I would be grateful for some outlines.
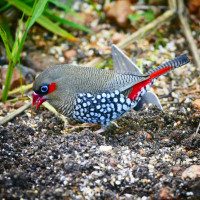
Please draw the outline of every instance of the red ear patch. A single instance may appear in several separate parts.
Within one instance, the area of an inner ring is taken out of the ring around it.
[[[50,86],[49,87],[48,94],[53,92],[56,88],[56,83],[52,83],[48,85]]]

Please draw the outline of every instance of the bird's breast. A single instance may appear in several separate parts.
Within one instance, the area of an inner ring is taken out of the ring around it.
[[[122,94],[117,90],[113,91],[115,92],[108,93],[110,92],[106,92],[99,94],[95,95],[95,96],[90,93],[80,93],[77,97],[74,104],[74,110],[72,116],[75,120],[82,122],[84,122],[96,124],[100,124],[104,126],[108,126],[109,125],[111,120],[114,120],[118,118],[136,105],[136,102],[131,101],[131,100]]]

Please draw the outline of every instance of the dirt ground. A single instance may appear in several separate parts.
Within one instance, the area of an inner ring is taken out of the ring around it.
[[[184,170],[190,166],[200,164],[200,134],[196,132],[199,121],[199,111],[194,109],[190,104],[186,105],[182,105],[171,112],[167,111],[161,111],[155,107],[145,108],[141,111],[137,113],[133,111],[128,113],[116,122],[120,129],[113,124],[103,135],[93,133],[90,128],[79,129],[75,130],[70,133],[63,133],[64,125],[61,119],[53,115],[48,111],[44,111],[40,110],[35,112],[34,117],[30,116],[31,110],[28,110],[22,115],[10,122],[5,126],[0,127],[1,136],[0,141],[1,154],[0,159],[0,190],[1,188],[0,199],[115,199],[200,199],[200,181],[195,171],[191,173],[195,176],[191,179],[189,174],[183,176]]]
[[[160,99],[164,109],[163,112],[154,106],[146,107],[139,112],[131,111],[110,125],[102,135],[93,132],[101,127],[82,127],[74,121],[69,121],[75,127],[65,127],[64,122],[59,118],[43,107],[37,110],[33,108],[26,109],[22,114],[0,127],[0,199],[11,200],[34,199],[62,199],[66,200],[71,199],[79,200],[83,199],[132,200],[159,200],[185,199],[196,200],[200,199],[200,89],[199,68],[194,65],[194,61],[178,20],[174,19],[161,26],[146,37],[142,36],[135,41],[124,49],[125,54],[132,58],[144,73],[168,60],[185,53],[191,58],[191,62],[185,66],[158,78],[154,85],[150,90],[155,93]],[[105,59],[105,55],[110,54],[110,44],[117,44],[123,41],[146,23],[143,19],[136,24],[126,24],[122,27],[117,24],[119,13],[114,21],[110,18],[101,19],[93,7],[80,1],[76,1],[75,10],[84,18],[83,25],[91,29],[93,33],[89,34],[81,31],[68,29],[80,40],[76,44],[54,35],[36,24],[29,31],[22,54],[21,63],[29,69],[23,68],[25,84],[32,83],[36,75],[50,66],[57,64],[74,64],[83,65],[101,57],[103,61],[97,68],[113,69],[112,59]],[[10,95],[6,104],[0,103],[0,121],[4,117],[29,101],[32,93],[32,89],[25,91],[24,95],[17,93]],[[194,16],[190,16],[191,29],[198,48],[200,47],[199,20]],[[100,2],[97,7],[101,8],[101,12],[106,14],[106,10]],[[2,66],[8,64],[8,60],[4,59]],[[0,43],[0,54],[3,49]],[[1,92],[4,84],[1,81]],[[163,10],[156,14],[161,15]]]

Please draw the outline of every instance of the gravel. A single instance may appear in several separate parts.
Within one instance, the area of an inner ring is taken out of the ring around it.
[[[80,128],[68,134],[62,134],[64,126],[62,120],[47,111],[37,111],[32,118],[29,116],[30,110],[5,126],[0,128],[0,199],[110,199],[200,199],[200,183],[198,175],[193,172],[192,178],[187,178],[187,174],[182,179],[181,174],[189,167],[195,165],[200,166],[200,160],[199,152],[200,148],[200,134],[195,132],[199,122],[199,111],[194,109],[191,105],[186,105],[185,110],[179,108],[171,112],[167,111],[163,112],[154,107],[146,108],[136,114],[133,110],[115,122],[122,128],[118,128],[113,124],[109,127],[103,135],[96,134],[91,130],[99,127],[85,128]]]

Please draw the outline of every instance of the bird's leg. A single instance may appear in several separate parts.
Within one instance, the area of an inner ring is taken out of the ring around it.
[[[169,93],[166,95],[162,95],[164,96],[159,97],[159,99],[171,97],[171,95],[173,91],[171,82],[167,83],[169,84]]]
[[[141,53],[141,51],[137,44],[137,42],[134,42],[135,47],[136,45],[136,52],[138,53],[135,53],[135,51],[133,51],[132,56],[132,60],[135,64],[137,59]]]

